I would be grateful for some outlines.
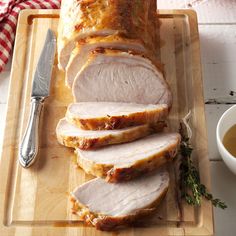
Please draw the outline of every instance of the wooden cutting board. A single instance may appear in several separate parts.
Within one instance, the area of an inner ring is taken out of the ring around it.
[[[56,140],[55,129],[58,120],[64,116],[68,103],[72,101],[71,93],[64,85],[64,74],[57,69],[57,61],[55,61],[52,80],[51,95],[47,100],[41,121],[40,148],[37,162],[29,169],[23,169],[18,162],[18,153],[19,141],[23,134],[28,117],[32,79],[38,58],[43,45],[47,30],[50,27],[56,34],[59,10],[24,10],[20,14],[16,37],[12,67],[9,97],[3,148],[0,166],[0,236],[7,236],[13,235],[22,236],[35,236],[40,235],[57,236],[124,235],[128,236],[165,235],[213,235],[213,224],[212,205],[203,199],[201,207],[195,207],[189,206],[178,197],[178,191],[177,180],[178,172],[175,164],[170,164],[168,168],[171,176],[171,186],[165,199],[159,207],[155,216],[149,218],[145,225],[135,228],[131,228],[118,232],[108,233],[98,231],[91,227],[85,227],[71,211],[71,204],[69,200],[69,193],[78,185],[92,178],[79,169],[75,169],[75,158],[72,150],[59,145]],[[159,17],[162,23],[160,31],[161,43],[160,53],[161,61],[165,64],[166,76],[174,96],[174,101],[169,121],[171,130],[178,130],[180,119],[191,110],[192,114],[191,120],[193,131],[192,144],[194,148],[194,156],[200,171],[201,180],[206,186],[210,187],[209,164],[207,153],[207,144],[200,57],[198,28],[196,15],[194,11],[188,10],[171,10],[169,11],[160,11]]]

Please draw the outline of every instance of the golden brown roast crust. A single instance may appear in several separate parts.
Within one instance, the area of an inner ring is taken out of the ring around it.
[[[168,190],[168,186],[157,199],[144,209],[142,209],[138,210],[135,214],[122,216],[117,217],[100,214],[94,213],[89,211],[89,209],[85,206],[81,204],[72,197],[74,196],[71,197],[72,207],[72,213],[78,215],[85,223],[86,224],[96,227],[96,229],[104,231],[112,231],[117,230],[121,228],[134,225],[134,224],[137,220],[141,219],[145,216],[153,214],[156,210],[157,207],[165,196]]]
[[[180,141],[180,139],[170,147],[162,152],[139,161],[130,166],[117,167],[113,165],[109,164],[98,164],[86,159],[81,158],[77,151],[77,161],[79,166],[87,173],[97,177],[104,178],[109,182],[117,182],[128,181],[132,179],[143,175],[144,174],[152,171],[167,163],[168,162],[173,160],[177,154]]]
[[[72,6],[68,6],[68,10],[67,15],[61,17],[63,23],[63,17],[71,17],[71,24],[74,24],[74,29],[72,28],[72,32],[67,32],[69,37],[69,34],[78,34],[90,29],[93,31],[107,29],[117,31],[121,34],[126,38],[134,38],[132,39],[141,38],[144,42],[148,42],[150,38],[148,34],[152,34],[155,32],[148,32],[148,27],[150,26],[150,22],[156,22],[156,17],[153,19],[154,14],[156,14],[156,5],[155,0],[76,0],[72,1],[64,0],[69,2],[67,3],[63,3],[62,6],[70,4]],[[79,14],[72,14],[76,12]],[[68,27],[65,25],[61,27]],[[67,34],[63,36],[67,37]]]
[[[158,46],[158,39],[156,26],[158,28],[156,13],[156,0],[63,0],[61,6],[61,12],[58,30],[58,60],[64,70],[69,58],[68,58],[63,62],[64,52],[69,53],[73,50],[75,43],[78,39],[85,38],[89,36],[105,36],[119,33],[122,38],[141,40],[152,53],[156,55],[156,49]]]
[[[129,115],[121,116],[109,116],[97,118],[84,119],[77,117],[73,116],[67,109],[66,118],[70,123],[71,123],[83,129],[88,130],[108,130],[119,129],[127,127],[139,125],[144,124],[154,124],[158,122],[158,121],[162,121],[165,120],[168,114],[168,108],[166,107],[167,108],[162,108],[158,109],[159,111],[158,113],[155,109],[155,111],[141,112],[133,113]]]
[[[93,44],[99,42],[109,43],[112,42],[124,43],[139,44],[141,43],[141,41],[140,39],[124,38],[118,33],[106,36],[92,36],[80,39],[77,41],[76,42],[76,46],[80,47],[86,44]]]

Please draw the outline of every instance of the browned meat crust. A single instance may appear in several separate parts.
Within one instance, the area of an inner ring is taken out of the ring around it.
[[[75,45],[76,40],[95,35],[100,36],[112,35],[113,34],[118,33],[125,39],[138,39],[142,41],[148,49],[154,54],[156,54],[156,49],[158,44],[157,29],[158,26],[156,14],[156,0],[69,0],[63,0],[61,6],[61,12],[58,30],[58,59],[61,64],[61,66],[64,70],[68,61],[69,56]],[[61,59],[66,56],[66,59]]]

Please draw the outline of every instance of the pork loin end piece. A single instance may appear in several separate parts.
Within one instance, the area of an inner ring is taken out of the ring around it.
[[[82,1],[76,0],[63,0],[61,3],[61,7],[58,31],[58,60],[61,68],[65,69],[71,53],[75,46],[76,41],[82,39],[93,36],[109,36],[118,33],[122,35],[124,39],[137,39],[143,42],[147,48],[149,48],[154,54],[158,45],[156,18],[156,5],[155,0],[149,0],[129,1],[119,0],[113,1],[101,0],[97,1],[91,0]]]
[[[87,149],[91,149],[113,144],[124,143],[132,141],[147,136],[147,135],[156,131],[162,131],[165,126],[165,123],[161,122],[154,127],[149,127],[149,125],[143,125],[130,127],[117,130],[95,130],[97,131],[89,130],[84,130],[77,127],[67,122],[65,118],[62,118],[58,123],[56,130],[57,139],[59,143],[65,146],[74,148]]]
[[[82,102],[80,103],[74,103],[69,105],[67,111],[66,115],[66,119],[71,123],[83,129],[88,130],[106,130],[121,129],[127,127],[145,124],[154,124],[160,121],[165,120],[168,114],[168,106],[165,104],[149,105],[130,103],[124,103],[102,102]]]
[[[135,178],[144,174],[152,171],[158,168],[168,162],[173,160],[177,153],[180,142],[180,135],[177,133],[161,133],[151,135],[142,139],[137,140],[130,143],[115,145],[96,150],[84,151],[76,148],[77,159],[78,165],[87,173],[93,175],[97,177],[104,178],[109,182],[118,182],[127,181]]]
[[[76,188],[72,193],[72,204],[73,202],[72,212],[80,217],[86,223],[95,227],[100,230],[107,231],[116,230],[122,227],[133,225],[138,219],[151,214],[155,212],[162,199],[165,197],[169,186],[169,174],[165,171],[159,171],[128,182],[116,184],[112,183],[108,183],[99,178],[94,179]],[[92,193],[96,192],[96,194]]]

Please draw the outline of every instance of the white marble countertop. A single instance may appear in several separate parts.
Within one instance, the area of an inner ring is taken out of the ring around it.
[[[192,8],[196,10],[198,15],[199,27],[201,46],[202,68],[203,74],[205,103],[207,124],[208,128],[209,156],[211,164],[212,191],[216,197],[223,199],[227,203],[228,207],[226,210],[214,209],[215,225],[215,235],[220,236],[224,235],[229,236],[236,236],[236,226],[235,222],[236,216],[236,176],[231,174],[221,159],[216,146],[215,131],[217,122],[222,113],[231,106],[227,103],[236,103],[236,93],[230,94],[231,90],[236,92],[236,0],[157,0],[159,8],[170,8],[174,9],[181,8]],[[11,65],[10,61],[4,70],[0,75],[0,151],[1,151],[3,131],[4,127],[8,89]]]

